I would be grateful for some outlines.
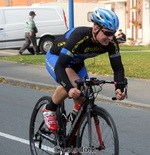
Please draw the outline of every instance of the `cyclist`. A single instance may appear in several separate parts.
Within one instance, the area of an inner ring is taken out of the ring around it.
[[[58,129],[56,118],[56,111],[57,107],[62,101],[68,97],[72,98],[75,104],[75,108],[82,104],[84,100],[84,98],[80,96],[81,92],[76,87],[75,80],[80,78],[87,77],[88,79],[88,74],[84,62],[84,60],[107,52],[109,56],[111,66],[114,72],[114,80],[118,82],[124,81],[124,68],[122,63],[118,44],[116,39],[115,34],[119,26],[119,20],[117,15],[113,12],[109,10],[102,8],[98,8],[93,11],[92,17],[93,27],[79,27],[73,28],[68,31],[61,37],[55,40],[51,49],[47,52],[46,57],[46,68],[50,74],[59,85],[56,89],[52,97],[51,103],[47,104],[43,109],[43,115],[45,123],[48,128],[53,131]],[[115,93],[117,100],[122,100],[125,98],[125,94],[122,90],[122,86],[116,84]]]

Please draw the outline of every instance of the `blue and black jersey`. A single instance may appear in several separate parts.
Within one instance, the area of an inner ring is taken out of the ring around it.
[[[103,54],[107,52],[110,59],[110,61],[114,74],[115,81],[123,81],[124,77],[124,71],[122,63],[118,44],[115,35],[112,41],[111,40],[107,46],[100,45],[102,44],[95,42],[92,35],[92,27],[75,27],[77,28],[73,28],[68,31],[62,36],[56,39],[55,40],[51,49],[50,48],[50,53],[53,54],[58,55],[59,57],[55,67],[55,72],[58,82],[63,83],[61,82],[65,83],[65,86],[67,91],[67,93],[71,87],[72,89],[72,86],[69,80],[65,71],[65,68],[69,66],[76,72],[80,71],[80,70],[84,65],[84,61],[85,59],[94,57],[98,55]]]
[[[65,54],[73,58],[72,63],[79,63],[74,60],[75,58],[77,61],[77,58],[81,61],[85,60],[87,58],[96,57],[94,56],[108,52],[109,56],[112,57],[119,55],[119,46],[114,36],[114,40],[109,43],[109,45],[105,46],[104,46],[99,43],[95,42],[92,36],[92,28],[90,27],[76,27],[78,28],[74,28],[67,32],[61,37],[55,40],[53,45],[51,49],[51,53],[59,55],[61,53]]]

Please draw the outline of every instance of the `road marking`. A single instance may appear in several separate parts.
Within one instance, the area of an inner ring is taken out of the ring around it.
[[[29,145],[29,141],[25,139],[20,138],[12,135],[0,132],[0,136],[5,138],[9,139],[20,142],[21,143],[23,143]],[[46,151],[53,152],[54,152],[54,148],[48,147],[50,146],[42,145],[42,149]],[[39,146],[35,144],[36,148],[37,147]]]
[[[4,133],[0,132],[0,136],[3,137],[7,138],[8,139],[9,139],[23,143],[29,145],[29,141],[25,139],[20,138],[15,136]]]

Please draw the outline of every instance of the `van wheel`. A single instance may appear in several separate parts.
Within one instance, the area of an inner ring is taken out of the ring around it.
[[[50,37],[46,37],[42,39],[39,46],[40,48],[40,52],[43,53],[47,53],[47,51],[51,48],[53,44],[54,38]]]

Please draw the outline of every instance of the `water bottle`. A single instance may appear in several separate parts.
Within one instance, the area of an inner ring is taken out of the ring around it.
[[[70,115],[70,120],[73,124],[73,120],[74,122],[76,115],[77,117],[78,112],[80,109],[81,105],[79,104],[75,104],[74,108]]]

